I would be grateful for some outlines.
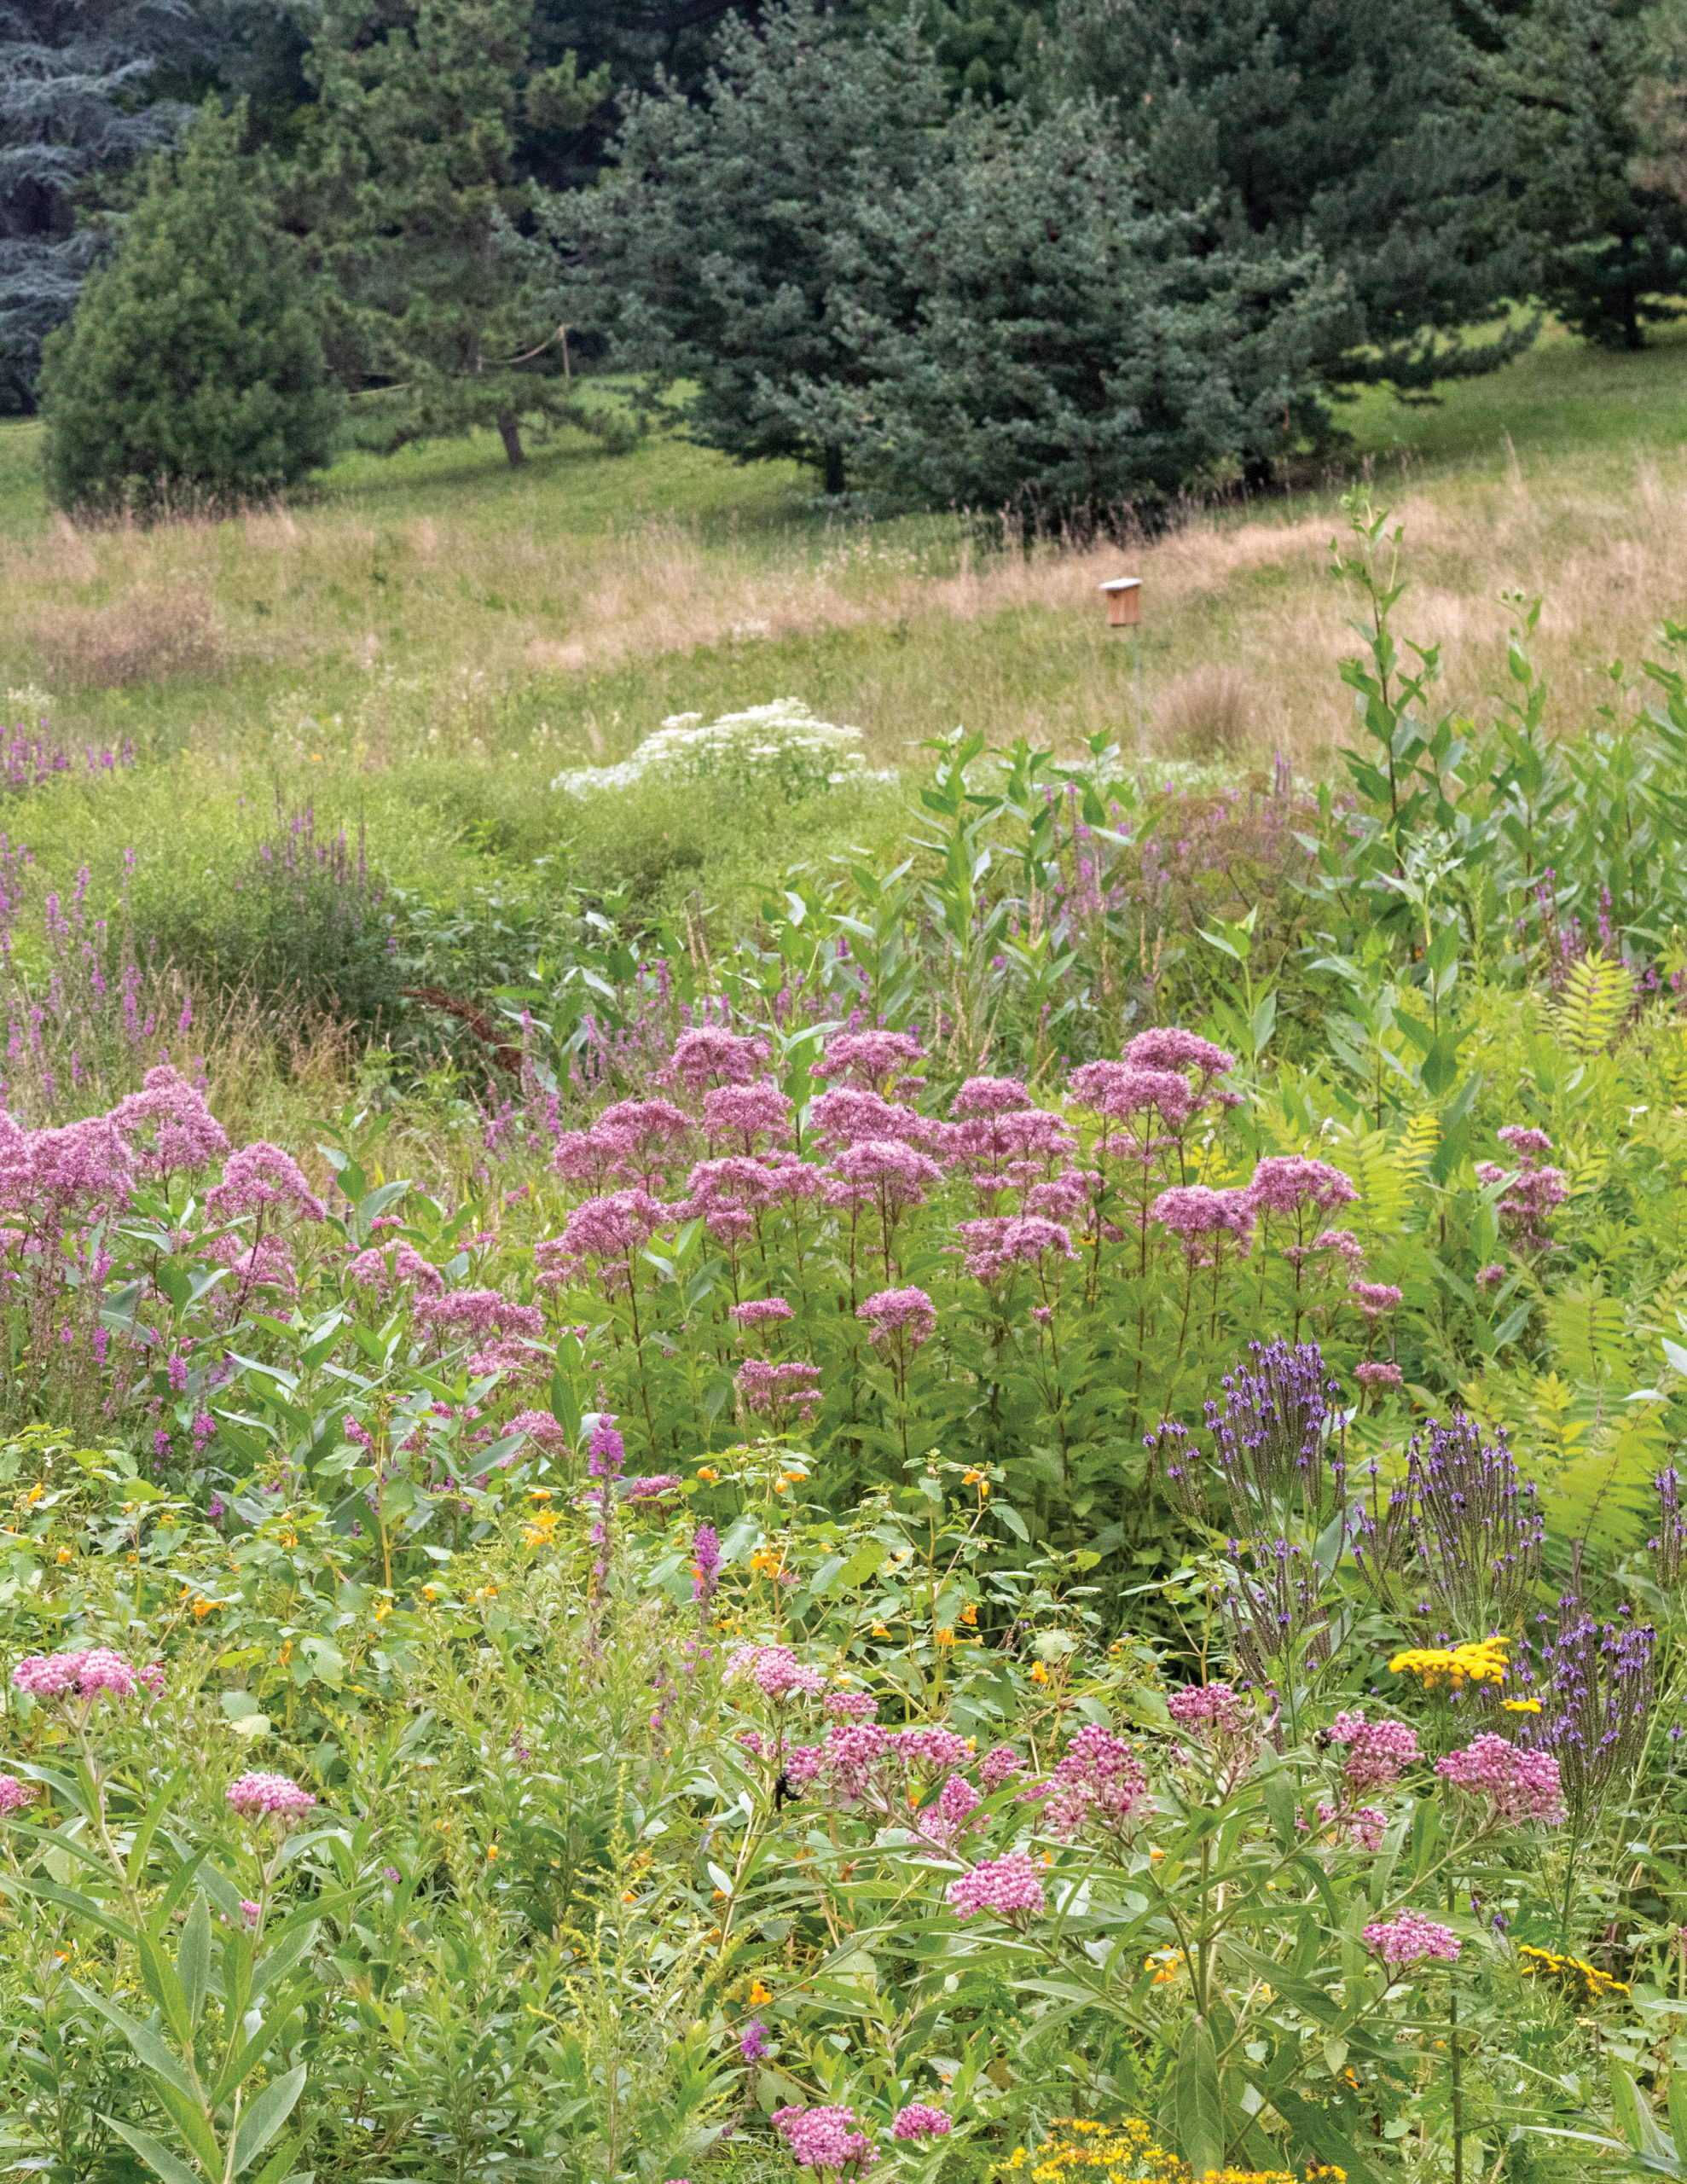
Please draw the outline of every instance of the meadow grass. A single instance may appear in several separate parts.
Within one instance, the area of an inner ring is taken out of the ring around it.
[[[718,712],[795,694],[826,717],[860,724],[878,765],[958,725],[1066,746],[1102,731],[1133,749],[1138,733],[1133,643],[1106,628],[1095,585],[1124,567],[1144,577],[1143,729],[1150,753],[1216,761],[1245,778],[1283,751],[1301,775],[1335,772],[1351,703],[1336,675],[1353,604],[1327,573],[1342,492],[1359,485],[1406,521],[1404,632],[1441,647],[1446,705],[1481,711],[1501,680],[1511,593],[1545,597],[1536,645],[1560,732],[1576,732],[1610,689],[1603,670],[1656,648],[1661,619],[1687,609],[1687,346],[1667,338],[1637,357],[1607,354],[1557,334],[1496,378],[1449,384],[1437,402],[1405,405],[1373,389],[1342,410],[1348,444],[1286,493],[1191,511],[1180,526],[1126,547],[1046,540],[991,551],[988,527],[949,514],[878,521],[820,505],[795,465],[739,466],[670,436],[613,458],[583,433],[564,432],[512,473],[493,435],[342,461],[293,502],[227,519],[101,529],[74,526],[43,503],[34,425],[0,427],[0,684],[45,690],[56,730],[68,743],[134,741],[142,762],[119,782],[36,791],[15,825],[55,878],[84,861],[109,876],[125,847],[202,868],[308,795],[328,820],[362,821],[388,875],[448,898],[490,870],[566,851],[594,881],[628,873],[656,896],[695,888],[741,903],[786,863],[897,831],[895,798],[728,816],[687,799],[573,807],[548,788],[561,766],[617,758],[671,712]]]

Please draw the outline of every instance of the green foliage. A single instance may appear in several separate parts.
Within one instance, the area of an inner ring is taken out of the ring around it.
[[[1545,303],[1576,331],[1605,345],[1639,348],[1648,325],[1670,322],[1680,314],[1687,274],[1687,209],[1678,192],[1645,178],[1641,156],[1646,144],[1638,90],[1648,65],[1648,24],[1638,10],[1609,0],[1535,0],[1511,26],[1501,67],[1515,133],[1510,164],[1522,188],[1517,219],[1539,251],[1538,291]]]
[[[264,174],[239,154],[240,119],[206,107],[180,148],[157,154],[116,258],[90,278],[73,319],[45,345],[42,382],[49,491],[61,507],[142,510],[192,501],[232,502],[293,482],[328,459],[339,410],[325,368],[315,290],[301,272],[297,246],[276,227]]]
[[[532,51],[533,0],[420,0],[393,15],[363,0],[335,0],[324,9],[307,64],[320,101],[299,187],[336,299],[330,339],[335,368],[353,389],[359,439],[388,450],[420,438],[460,435],[479,425],[496,425],[512,465],[523,460],[522,421],[566,421],[613,439],[619,429],[601,409],[581,404],[562,369],[554,257],[534,228],[542,194],[519,169],[515,147],[523,120],[548,130],[575,127],[606,95],[606,70],[579,78],[573,53],[544,67]]]

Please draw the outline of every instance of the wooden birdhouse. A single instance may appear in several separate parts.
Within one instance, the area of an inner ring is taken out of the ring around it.
[[[1124,576],[1105,582],[1098,588],[1105,595],[1109,624],[1114,627],[1133,626],[1140,623],[1141,579]]]

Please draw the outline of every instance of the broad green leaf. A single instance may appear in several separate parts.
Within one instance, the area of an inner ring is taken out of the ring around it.
[[[177,1958],[176,1969],[185,1995],[191,2024],[197,2030],[210,1978],[212,1942],[209,1908],[204,1894],[199,1894],[185,1922]]]
[[[288,2116],[302,2092],[306,2078],[306,2066],[301,2064],[266,2087],[244,2113],[235,2135],[230,2162],[230,2174],[239,2175],[270,2142]]]
[[[202,2179],[167,2150],[156,2139],[109,2116],[102,2115],[101,2120],[132,2149],[157,2175],[162,2184],[203,2184]]]
[[[1186,2029],[1178,2052],[1175,2071],[1175,2110],[1182,2152],[1197,2177],[1222,2168],[1225,2148],[1223,2116],[1215,2050],[1210,2029],[1199,2018]]]

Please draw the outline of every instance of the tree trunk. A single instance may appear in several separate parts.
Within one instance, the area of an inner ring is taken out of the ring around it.
[[[1644,334],[1638,317],[1637,293],[1632,290],[1625,297],[1624,340],[1626,349],[1638,351],[1644,346]]]
[[[827,443],[824,450],[824,491],[828,496],[841,497],[846,490],[844,450],[839,444]]]
[[[505,408],[497,413],[496,423],[510,466],[518,467],[525,460],[520,438],[519,421],[514,412]]]

